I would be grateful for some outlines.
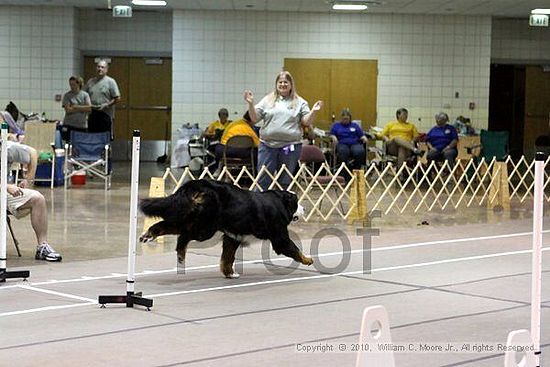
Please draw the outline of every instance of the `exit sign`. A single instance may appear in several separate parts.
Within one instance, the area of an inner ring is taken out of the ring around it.
[[[531,14],[529,20],[530,27],[531,26],[535,26],[548,27],[549,25],[549,16],[544,14]]]
[[[123,5],[113,6],[113,17],[132,17],[132,7]]]

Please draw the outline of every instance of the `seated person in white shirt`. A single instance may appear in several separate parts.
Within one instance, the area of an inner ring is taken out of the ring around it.
[[[8,142],[8,166],[15,162],[28,166],[26,176],[18,185],[8,184],[7,206],[8,212],[18,219],[30,214],[31,224],[37,239],[37,246],[35,255],[35,259],[56,262],[62,260],[62,256],[54,250],[52,246],[48,243],[47,236],[48,225],[47,220],[47,209],[45,197],[40,192],[28,188],[33,180],[36,171],[37,157],[37,153],[34,148],[18,143]]]

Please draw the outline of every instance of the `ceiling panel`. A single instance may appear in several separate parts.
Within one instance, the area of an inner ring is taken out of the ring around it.
[[[454,1],[444,0],[413,0],[408,2],[399,8],[399,12],[406,12],[416,14],[420,13],[425,14],[430,14],[436,12],[446,12],[449,7],[449,3],[455,3]]]
[[[550,7],[550,0],[373,0],[382,4],[370,6],[366,13],[437,14],[482,15],[489,15],[499,17],[518,17],[527,18],[532,8]],[[166,10],[179,9],[204,10],[234,10],[271,11],[332,12],[330,5],[330,0],[165,0],[169,3]],[[51,6],[67,6],[101,8],[107,8],[108,0],[0,0],[0,5]],[[111,0],[112,5],[130,4],[130,0]],[[133,7],[138,10],[145,7]]]
[[[233,9],[236,10],[248,10],[265,11],[267,8],[267,0],[257,0],[253,1],[249,0],[233,0]]]
[[[200,9],[205,10],[234,10],[233,1],[234,0],[220,0],[210,1],[200,0],[199,3]]]
[[[300,10],[301,2],[303,1],[299,0],[268,0],[267,5],[267,10],[272,11],[290,11],[294,12]],[[317,2],[322,5],[326,5],[327,4],[322,4],[322,2]]]

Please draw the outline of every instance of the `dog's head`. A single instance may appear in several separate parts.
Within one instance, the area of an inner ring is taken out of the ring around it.
[[[290,191],[282,191],[281,193],[283,202],[291,220],[292,221],[296,221],[300,219],[304,214],[304,208],[298,202],[298,198],[296,194]]]
[[[298,205],[297,209],[293,215],[292,221],[297,221],[303,217],[305,213],[305,210],[303,206],[298,203]]]

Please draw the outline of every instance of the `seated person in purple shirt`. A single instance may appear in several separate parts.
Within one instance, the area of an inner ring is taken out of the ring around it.
[[[458,153],[457,149],[458,137],[457,131],[453,126],[448,124],[449,119],[447,113],[441,112],[435,115],[436,125],[427,134],[426,140],[429,150],[427,154],[427,158],[428,162],[432,161],[440,161],[447,160],[450,168],[452,168]]]
[[[364,143],[365,145],[367,143],[367,139],[361,127],[356,123],[352,122],[352,118],[350,110],[347,108],[342,111],[340,121],[334,123],[331,129],[330,134],[336,146],[336,154],[339,163],[344,162],[351,169],[360,169],[365,162],[366,155]]]
[[[11,114],[7,111],[0,111],[0,124],[1,122],[5,122],[8,124],[9,128],[9,133],[15,134],[16,138],[15,141],[22,142],[24,139],[24,132],[15,121]],[[9,135],[8,138],[9,140]]]

